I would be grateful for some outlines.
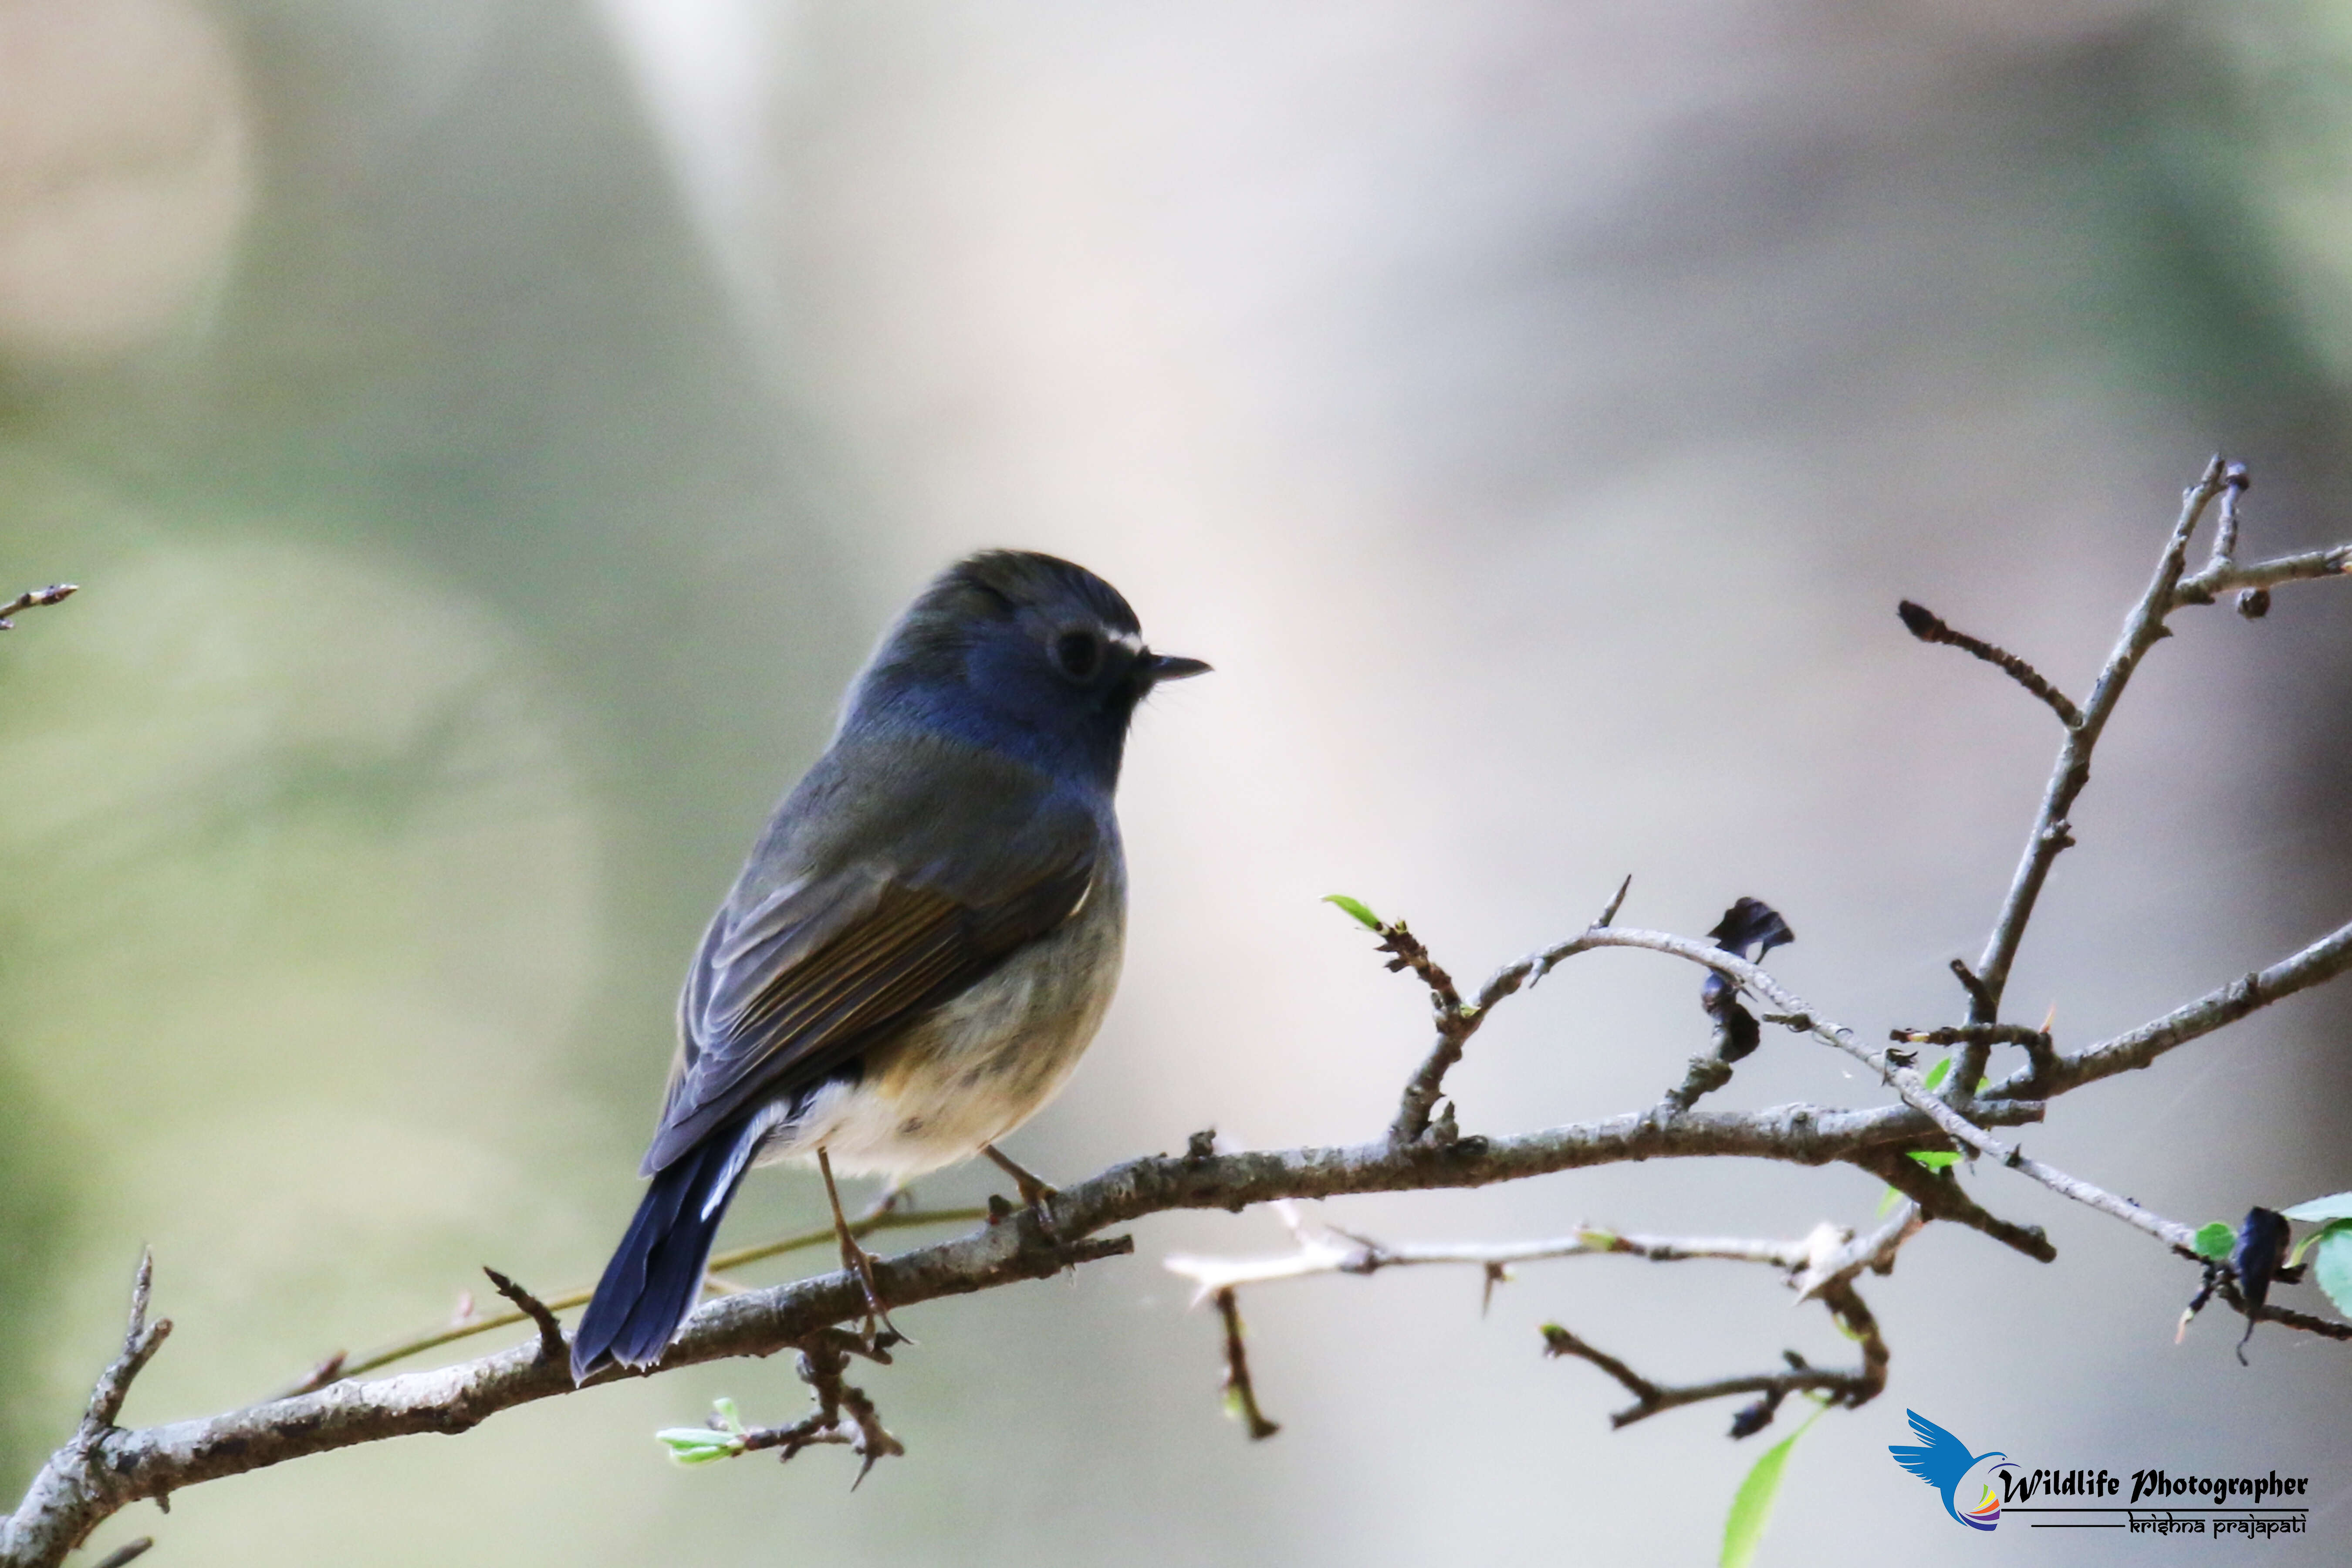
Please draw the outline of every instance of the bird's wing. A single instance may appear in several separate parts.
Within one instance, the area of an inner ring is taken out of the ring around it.
[[[1013,833],[989,836],[948,874],[915,835],[914,853],[894,857],[912,869],[865,859],[827,873],[801,877],[745,905],[732,900],[712,921],[681,997],[681,1054],[661,1122],[643,1168],[647,1175],[665,1168],[719,1124],[768,1099],[823,1078],[898,1025],[978,981],[1019,947],[1061,925],[1082,903],[1096,874],[1099,838],[1090,814],[1040,808]]]
[[[1932,1486],[1948,1489],[1967,1470],[1971,1458],[1966,1445],[1950,1432],[1914,1412],[1906,1410],[1914,1433],[1923,1440],[1923,1447],[1889,1445],[1889,1451],[1899,1465]]]

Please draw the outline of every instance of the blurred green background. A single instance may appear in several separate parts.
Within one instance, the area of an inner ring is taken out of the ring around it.
[[[1422,1046],[1420,1005],[1318,897],[1339,889],[1409,917],[1462,973],[1580,924],[1630,869],[1634,921],[1700,931],[1738,894],[1767,896],[1803,937],[1774,967],[1864,1032],[1952,1015],[1945,960],[1981,943],[2055,742],[2043,714],[1963,660],[1911,646],[1889,612],[1906,593],[2083,685],[2209,450],[2251,461],[2250,553],[2352,535],[2352,21],[2340,6],[2142,1],[859,6],[820,0],[5,0],[0,41],[0,587],[84,584],[0,643],[0,1447],[8,1495],[68,1430],[112,1341],[142,1243],[177,1332],[131,1405],[142,1422],[215,1411],[451,1311],[488,1261],[549,1292],[592,1278],[629,1209],[686,955],[768,805],[822,745],[838,693],[893,608],[954,552],[987,542],[1056,549],[1118,582],[1156,638],[1219,667],[1143,715],[1125,793],[1137,900],[1126,993],[1079,1080],[1016,1144],[1034,1165],[1073,1175],[1213,1123],[1238,1144],[1370,1137]],[[802,1407],[783,1365],[709,1368],[204,1488],[108,1524],[93,1548],[152,1531],[169,1563],[1426,1563],[1489,1553],[1711,1562],[1724,1505],[1753,1455],[1710,1409],[1608,1432],[1618,1393],[1582,1367],[1537,1363],[1534,1322],[1558,1318],[1663,1378],[1723,1374],[1844,1347],[1763,1278],[1589,1262],[1529,1270],[1480,1319],[1474,1279],[1318,1280],[1250,1300],[1261,1393],[1285,1433],[1253,1447],[1218,1414],[1215,1331],[1156,1258],[1281,1245],[1258,1215],[1154,1221],[1131,1260],[908,1316],[921,1346],[864,1381],[910,1451],[849,1497],[840,1455],[677,1471],[648,1438],[730,1392],[760,1421]],[[1906,1405],[2031,1462],[2310,1473],[2316,1517],[2283,1559],[2331,1563],[2352,1514],[2343,1351],[2266,1331],[2241,1371],[2218,1322],[2168,1343],[2194,1274],[2132,1235],[1988,1172],[1977,1188],[2058,1240],[2054,1268],[1935,1231],[1869,1292],[1896,1351],[1888,1395],[1821,1425],[1796,1459],[1763,1562],[1976,1550],[1884,1456]],[[2192,616],[2134,687],[2011,994],[2078,1045],[2269,960],[2352,914],[2352,595],[2286,591],[2265,623]],[[2034,1151],[2192,1223],[2352,1186],[2344,996],[2307,999],[2065,1105]],[[1706,1038],[1685,973],[1620,955],[1511,1005],[1456,1077],[1465,1129],[1506,1131],[1650,1104]],[[1867,1219],[1877,1188],[1855,1174],[1726,1166],[1597,1171],[1500,1192],[1338,1205],[1329,1217],[1392,1239],[1556,1235],[1572,1226],[1782,1235]],[[1724,1105],[1877,1093],[1792,1045],[1746,1066]],[[728,1236],[751,1240],[816,1215],[812,1182],[778,1173],[749,1187]],[[2085,1563],[2127,1549],[2007,1531],[2010,1555]],[[971,1202],[990,1181],[958,1170],[920,1195]]]

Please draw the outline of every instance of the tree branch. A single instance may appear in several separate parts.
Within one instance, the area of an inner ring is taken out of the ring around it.
[[[1194,1282],[1197,1301],[1236,1288],[1330,1274],[1368,1275],[1400,1267],[1470,1266],[1492,1272],[1519,1264],[1578,1257],[1632,1256],[1657,1262],[1715,1259],[1766,1264],[1793,1272],[1803,1268],[1824,1250],[1817,1242],[1717,1237],[1669,1237],[1623,1234],[1585,1225],[1565,1238],[1503,1243],[1385,1244],[1328,1225],[1307,1223],[1289,1203],[1276,1204],[1298,1243],[1291,1252],[1261,1258],[1234,1259],[1171,1255],[1162,1260],[1165,1269]]]
[[[2179,515],[2147,590],[2128,615],[2120,636],[2082,709],[2079,721],[2069,727],[2023,855],[1983,953],[1974,970],[1984,994],[1969,1022],[1995,1023],[2011,966],[2040,893],[2056,857],[2074,842],[2067,820],[2074,804],[2089,779],[2091,754],[2138,663],[2165,633],[2164,617],[2173,606],[2188,545],[2207,507],[2225,486],[2225,464],[2218,455],[2210,461],[2200,479],[2185,492]],[[1965,1048],[1947,1088],[1948,1094],[1963,1100],[1983,1069],[1984,1047],[1975,1044]]]
[[[2331,979],[2352,967],[2352,923],[2347,923],[2284,961],[2216,989],[2137,1028],[2071,1055],[2059,1056],[2042,1073],[2029,1068],[1988,1087],[1985,1099],[2028,1092],[2048,1098],[2124,1071],[2146,1068],[2171,1049],[2221,1028],[2263,1007]]]
[[[358,1376],[449,1343],[530,1321],[530,1313],[520,1310],[504,1313],[462,1315],[458,1321],[415,1332],[353,1359],[339,1350],[326,1357],[304,1378],[278,1392],[278,1398],[310,1392],[341,1379]],[[878,1232],[934,1225],[970,1224],[988,1219],[990,1211],[983,1207],[898,1210],[881,1206],[850,1222],[851,1236],[860,1238]],[[712,1256],[709,1268],[713,1281],[705,1289],[724,1289],[716,1283],[725,1273],[757,1261],[837,1241],[837,1231],[830,1225]],[[581,1287],[547,1299],[544,1305],[558,1312],[585,1305],[593,1292],[590,1287]]]
[[[0,605],[0,631],[14,629],[14,617],[25,609],[57,605],[79,591],[78,584],[58,584],[25,592],[5,605]]]
[[[1214,1300],[1222,1323],[1225,1370],[1223,1387],[1228,1407],[1243,1424],[1251,1441],[1262,1441],[1279,1433],[1280,1425],[1265,1417],[1258,1403],[1248,1365],[1244,1332],[1234,1291],[1229,1288],[1214,1291]]]
[[[2001,669],[2039,700],[2051,707],[2066,729],[2073,730],[2082,723],[2082,715],[2072,700],[2057,689],[2027,661],[1996,646],[1949,626],[1930,611],[1912,601],[1904,600],[1898,605],[1898,616],[1907,630],[1919,641],[1955,647]]]
[[[1734,1436],[1744,1436],[1761,1428],[1782,1399],[1793,1393],[1812,1392],[1829,1394],[1832,1403],[1858,1407],[1884,1390],[1889,1355],[1874,1317],[1849,1284],[1823,1297],[1833,1316],[1862,1345],[1862,1364],[1853,1371],[1811,1367],[1793,1352],[1784,1352],[1790,1372],[1746,1375],[1683,1385],[1661,1384],[1643,1376],[1620,1359],[1590,1344],[1559,1324],[1548,1322],[1542,1329],[1547,1355],[1583,1359],[1616,1381],[1633,1395],[1635,1403],[1612,1415],[1611,1426],[1619,1429],[1669,1409],[1742,1394],[1762,1394],[1759,1404],[1735,1422]]]
[[[1982,1208],[1946,1173],[1930,1172],[1901,1152],[1886,1152],[1855,1162],[1860,1167],[1881,1178],[1931,1217],[1971,1227],[2035,1260],[2045,1263],[2055,1261],[2055,1250],[2040,1226],[2019,1226],[2001,1219]]]

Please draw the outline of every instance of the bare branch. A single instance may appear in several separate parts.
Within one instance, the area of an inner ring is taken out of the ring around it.
[[[1583,1225],[1570,1237],[1549,1240],[1496,1243],[1387,1244],[1324,1225],[1306,1222],[1293,1211],[1284,1215],[1298,1243],[1291,1252],[1264,1258],[1232,1259],[1170,1255],[1162,1267],[1196,1285],[1196,1301],[1235,1288],[1329,1274],[1370,1275],[1392,1267],[1468,1266],[1483,1270],[1568,1258],[1624,1255],[1657,1261],[1718,1259],[1766,1264],[1793,1272],[1805,1267],[1820,1251],[1811,1242],[1718,1237],[1670,1237],[1624,1234]]]
[[[903,1306],[1057,1274],[1068,1267],[1131,1251],[1129,1238],[1087,1239],[1094,1232],[1154,1213],[1190,1208],[1235,1209],[1280,1198],[1320,1198],[1355,1193],[1476,1187],[1554,1172],[1634,1160],[1736,1154],[1813,1165],[1931,1139],[1937,1125],[1919,1111],[1896,1104],[1858,1110],[1796,1104],[1737,1114],[1696,1112],[1666,1120],[1646,1111],[1511,1137],[1464,1138],[1442,1151],[1378,1142],[1355,1147],[1150,1156],[1125,1163],[1064,1191],[1056,1205],[1057,1236],[1046,1238],[1033,1226],[994,1226],[876,1263],[889,1300]],[[314,1454],[415,1433],[464,1431],[506,1408],[573,1392],[567,1368],[542,1360],[537,1341],[449,1368],[335,1385],[213,1417],[107,1435],[87,1449],[73,1444],[53,1456],[0,1531],[0,1563],[10,1568],[48,1568],[96,1522],[138,1500]],[[770,1353],[863,1313],[864,1295],[853,1275],[840,1272],[710,1301],[692,1317],[655,1372],[730,1357]],[[2011,1100],[1986,1109],[1990,1122],[2010,1124],[2040,1119],[2041,1104]],[[637,1374],[610,1370],[589,1385]]]
[[[1426,1059],[1408,1082],[1389,1134],[1391,1142],[1401,1146],[1414,1144],[1432,1132],[1432,1114],[1441,1096],[1444,1074],[1459,1060],[1468,1038],[1484,1021],[1484,1006],[1465,1006],[1450,974],[1436,963],[1425,946],[1401,921],[1381,924],[1380,951],[1394,954],[1386,966],[1392,971],[1410,967],[1430,990],[1438,1036]],[[1449,1137],[1439,1137],[1438,1143],[1451,1142]]]
[[[1839,1286],[1823,1297],[1834,1315],[1863,1345],[1863,1364],[1853,1371],[1811,1367],[1792,1352],[1786,1353],[1790,1371],[1727,1378],[1686,1385],[1660,1384],[1640,1374],[1622,1360],[1588,1343],[1558,1323],[1542,1327],[1547,1355],[1577,1357],[1597,1367],[1633,1394],[1634,1404],[1612,1415],[1611,1426],[1618,1429],[1667,1410],[1743,1394],[1757,1394],[1774,1405],[1792,1393],[1813,1392],[1829,1394],[1832,1402],[1855,1407],[1871,1400],[1884,1388],[1888,1355],[1874,1320],[1849,1284]]]
[[[1223,1388],[1228,1407],[1243,1424],[1251,1441],[1261,1441],[1278,1434],[1280,1425],[1265,1417],[1256,1399],[1248,1366],[1243,1322],[1233,1289],[1217,1289],[1214,1299],[1223,1327],[1225,1372]]]
[[[2188,545],[2206,509],[2226,485],[2224,460],[2217,455],[2184,497],[2179,517],[2147,590],[2126,617],[2121,634],[2081,710],[2080,721],[2069,727],[2026,847],[1975,973],[1983,992],[1972,1007],[1971,1023],[1995,1023],[2011,969],[2042,889],[2056,857],[2074,842],[2067,820],[2074,804],[2089,779],[2091,755],[2139,661],[2166,633],[2164,616],[2173,606]],[[1946,1088],[1947,1097],[1964,1102],[1984,1068],[1986,1047],[1976,1043],[1966,1047]]]
[[[1428,1057],[1408,1083],[1390,1132],[1391,1141],[1403,1146],[1429,1139],[1441,1147],[1454,1140],[1450,1122],[1432,1128],[1432,1116],[1440,1098],[1444,1075],[1460,1058],[1467,1041],[1499,1001],[1540,980],[1553,962],[1548,957],[1531,957],[1498,970],[1482,987],[1475,1003],[1464,1005],[1450,975],[1432,960],[1425,947],[1400,922],[1381,925],[1381,950],[1397,954],[1387,965],[1391,971],[1411,966],[1430,988],[1439,1034]],[[1591,930],[1609,930],[1627,897],[1633,878],[1629,872]]]
[[[2072,731],[2082,723],[2082,714],[2075,705],[2024,659],[1986,641],[1953,628],[1931,612],[1911,600],[1903,600],[1898,606],[1898,616],[1908,631],[1922,642],[1956,647],[2000,668],[2053,710],[2065,727]]]
[[[1987,1089],[1987,1098],[2028,1092],[2042,1096],[2059,1094],[2121,1072],[2147,1067],[2171,1049],[2230,1025],[2261,1008],[2352,969],[2352,923],[2347,923],[2284,961],[2214,990],[2147,1024],[2074,1054],[2058,1057],[2043,1073],[2017,1073]]]
[[[0,631],[14,629],[14,617],[24,610],[58,604],[79,591],[77,584],[58,584],[25,592],[0,609]]]
[[[2291,582],[2315,580],[2352,573],[2352,542],[2246,564],[2227,563],[2218,569],[2210,566],[2181,581],[2175,590],[2175,605],[2206,605],[2222,593],[2272,588]]]
[[[484,1266],[483,1271],[500,1295],[514,1304],[535,1323],[538,1329],[540,1347],[543,1356],[561,1359],[568,1356],[568,1346],[562,1326],[549,1307],[511,1279],[495,1268]]]
[[[117,1548],[93,1564],[91,1568],[123,1568],[152,1548],[154,1542],[152,1537],[139,1537]]]
[[[806,1418],[785,1426],[754,1429],[742,1433],[739,1452],[780,1449],[779,1461],[788,1461],[807,1447],[832,1443],[849,1447],[863,1461],[851,1488],[856,1490],[881,1457],[903,1457],[904,1444],[882,1426],[876,1405],[862,1388],[847,1384],[845,1376],[853,1354],[865,1354],[887,1364],[888,1353],[873,1352],[861,1339],[834,1328],[811,1336],[801,1347],[796,1365],[799,1376],[811,1389],[818,1407]]]
[[[1569,957],[1599,948],[1629,947],[1667,953],[1719,972],[1752,994],[1779,1009],[1785,1023],[1865,1063],[1897,1092],[1906,1105],[1927,1118],[1963,1147],[2005,1162],[2010,1152],[2005,1145],[1927,1090],[1917,1073],[1860,1044],[1850,1028],[1827,1020],[1760,967],[1720,948],[1688,937],[1630,928],[1592,928],[1577,937],[1505,968],[1486,987],[1496,991],[1506,978],[1528,973],[1539,963],[1547,969]]]
[[[152,1250],[144,1250],[135,1275],[128,1323],[121,1353],[100,1374],[89,1403],[77,1441],[85,1446],[95,1445],[117,1428],[115,1425],[131,1384],[173,1330],[169,1319],[148,1321],[152,1279]]]
[[[1855,1163],[1883,1180],[1931,1217],[1971,1227],[2026,1256],[2045,1263],[2055,1260],[2055,1250],[2040,1226],[2019,1226],[1992,1215],[1977,1204],[1948,1174],[1928,1171],[1901,1152],[1887,1152]]]
[[[278,1392],[278,1398],[313,1391],[342,1378],[358,1376],[453,1342],[530,1321],[528,1313],[520,1310],[464,1318],[457,1321],[418,1331],[353,1359],[339,1351],[323,1359],[308,1375]],[[860,1238],[877,1232],[934,1225],[970,1224],[988,1219],[990,1211],[982,1207],[895,1210],[883,1205],[850,1222],[851,1236]],[[713,1256],[709,1268],[713,1277],[777,1256],[837,1242],[837,1232],[830,1225]],[[583,1286],[545,1300],[547,1307],[557,1312],[585,1305],[593,1291]]]
[[[2265,1304],[2252,1314],[2257,1321],[2271,1321],[2320,1337],[2341,1342],[2352,1342],[2352,1323],[2340,1322],[2273,1304]],[[2234,1282],[2225,1279],[2219,1285],[2219,1292],[2229,1305],[2242,1315],[2247,1313],[2248,1304]]]
[[[2142,1230],[2182,1252],[2194,1257],[2195,1228],[2163,1217],[2128,1199],[2110,1193],[2047,1164],[2025,1157],[2021,1152],[2011,1156],[2006,1163],[2057,1193]]]

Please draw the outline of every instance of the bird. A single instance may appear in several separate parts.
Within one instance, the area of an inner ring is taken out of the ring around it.
[[[1910,1426],[1925,1446],[1889,1445],[1889,1451],[1899,1465],[1940,1491],[1946,1510],[1957,1521],[1988,1532],[1997,1527],[2000,1500],[1989,1474],[1983,1478],[1981,1494],[1965,1512],[1955,1504],[1955,1497],[1966,1477],[1979,1468],[1988,1468],[2008,1461],[2005,1454],[1998,1451],[1971,1456],[1966,1444],[1949,1431],[1906,1408]]]
[[[1126,868],[1114,798],[1131,717],[1156,686],[1208,671],[1205,661],[1150,650],[1129,603],[1103,578],[1066,560],[1034,552],[990,549],[961,559],[933,579],[889,628],[848,691],[830,744],[775,810],[694,953],[678,1001],[678,1043],[658,1121],[639,1173],[650,1182],[574,1332],[570,1368],[579,1383],[612,1363],[638,1369],[657,1363],[697,1301],[720,1219],[749,1168],[784,1160],[814,1162],[824,1179],[843,1253],[866,1296],[868,1338],[888,1321],[871,1263],[843,1216],[835,1172],[905,1180],[983,1152],[1003,1168],[1042,1221],[1055,1192],[995,1147],[1057,1093],[1098,1029],[1118,979],[1125,934]]]

